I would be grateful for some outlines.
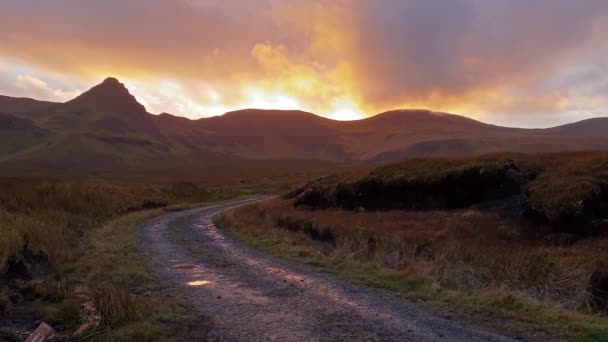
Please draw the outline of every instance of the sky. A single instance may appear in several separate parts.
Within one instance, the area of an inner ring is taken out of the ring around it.
[[[338,120],[359,119],[394,109],[421,108],[464,115],[486,122],[517,127],[546,127],[608,114],[608,0],[276,0],[0,0],[0,94],[54,101],[67,101],[110,76],[120,79],[149,111],[156,114],[166,112],[191,118],[207,117],[242,108],[300,109]]]

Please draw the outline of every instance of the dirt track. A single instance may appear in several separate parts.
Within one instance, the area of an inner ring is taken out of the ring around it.
[[[216,336],[225,341],[510,341],[510,338],[487,332],[437,316],[408,302],[385,293],[348,283],[314,271],[305,266],[292,264],[247,248],[224,236],[212,223],[212,217],[228,208],[251,202],[247,200],[222,205],[165,214],[141,225],[141,244],[158,279],[162,292],[181,297],[191,303],[192,308],[210,319]],[[193,254],[175,239],[172,230],[179,230],[181,240],[197,246],[197,253]]]

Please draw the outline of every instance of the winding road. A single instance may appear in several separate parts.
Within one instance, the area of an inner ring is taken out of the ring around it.
[[[447,319],[423,309],[412,303],[383,292],[350,283],[316,272],[306,265],[294,264],[248,248],[223,235],[212,223],[213,216],[227,209],[265,199],[259,197],[251,199],[178,212],[170,212],[142,224],[140,228],[140,243],[164,293],[180,297],[191,303],[192,308],[210,319],[214,330],[222,341],[457,341],[512,341],[508,338]],[[197,245],[196,254],[180,240]],[[179,239],[175,239],[175,231],[179,231]]]

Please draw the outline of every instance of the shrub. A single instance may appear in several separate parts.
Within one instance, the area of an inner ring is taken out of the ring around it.
[[[92,299],[103,323],[109,327],[114,328],[128,322],[140,319],[144,316],[144,308],[138,302],[135,296],[128,293],[126,290],[114,287],[108,284],[99,284],[93,289]]]
[[[463,208],[479,202],[502,198],[520,193],[522,185],[526,182],[528,177],[514,162],[508,159],[484,160],[430,160],[418,159],[379,167],[362,178],[346,181],[336,176],[321,179],[288,194],[286,198],[294,198],[294,205],[316,208],[341,208],[351,210],[362,208],[377,210],[404,209],[430,210]]]
[[[450,210],[489,205],[512,206],[509,202],[518,203],[519,207],[510,213],[524,213],[527,218],[552,225],[556,231],[564,231],[583,235],[608,231],[608,153],[602,152],[499,156],[455,159],[415,159],[381,166],[364,175],[346,174],[334,175],[316,180],[289,192],[283,197],[291,200],[295,207],[318,209],[338,208],[352,211],[405,209],[410,210]]]

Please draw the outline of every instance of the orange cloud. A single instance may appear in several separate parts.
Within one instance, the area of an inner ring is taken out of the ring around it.
[[[80,79],[79,85],[54,90],[69,95],[110,75],[121,78],[151,111],[172,113],[194,117],[213,115],[244,107],[297,108],[340,119],[351,119],[395,108],[416,107],[459,113],[491,121],[500,113],[509,113],[525,124],[527,115],[599,109],[607,95],[575,89],[573,84],[555,80],[578,66],[601,63],[608,58],[608,52],[598,49],[607,30],[608,4],[601,0],[587,0],[584,6],[565,0],[534,0],[520,6],[505,0],[492,1],[458,0],[447,2],[431,2],[424,0],[309,0],[240,0],[223,3],[193,0],[166,1],[148,0],[85,3],[74,0],[43,2],[31,0],[8,0],[0,14],[0,59],[15,60],[49,79],[61,74]],[[23,96],[37,96],[34,83],[23,89]]]

